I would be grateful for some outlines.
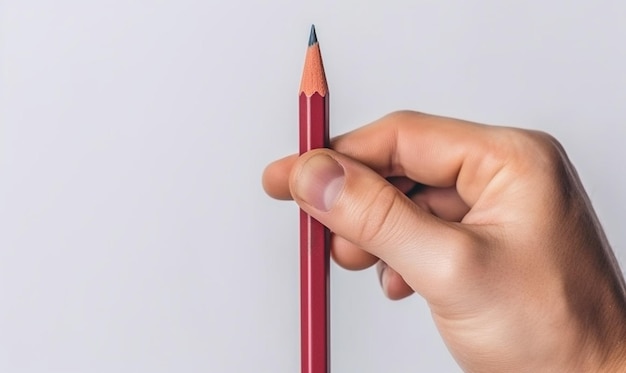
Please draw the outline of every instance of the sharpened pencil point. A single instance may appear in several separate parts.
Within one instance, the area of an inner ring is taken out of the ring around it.
[[[314,23],[311,27],[310,37],[309,40],[308,45],[311,46],[318,42],[317,39]]]
[[[301,84],[300,88],[300,92],[305,94],[309,97],[317,92],[325,98],[328,91],[322,60],[320,49],[314,25],[312,25],[309,41],[307,49]]]

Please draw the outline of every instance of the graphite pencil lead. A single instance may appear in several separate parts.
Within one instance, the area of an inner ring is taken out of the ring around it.
[[[311,46],[318,42],[317,39],[315,28],[314,24],[312,24],[310,34],[309,43],[308,41],[308,46]]]

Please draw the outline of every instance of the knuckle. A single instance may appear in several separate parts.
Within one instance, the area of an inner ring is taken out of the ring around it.
[[[537,154],[549,164],[561,163],[563,159],[564,149],[557,139],[548,133],[539,131],[533,131],[528,133],[532,145]]]
[[[564,163],[565,155],[564,149],[558,140],[551,135],[545,132],[533,130],[515,130],[516,135],[514,141],[514,147],[516,158],[525,163],[532,163],[533,166],[540,166],[552,169],[558,167]]]
[[[576,173],[562,145],[554,136],[542,131],[508,128],[499,133],[503,136],[497,136],[494,142],[499,142],[500,155],[498,171],[506,168],[506,172],[516,179],[516,191],[525,195],[528,202],[526,208],[537,213],[541,211],[549,213],[557,212],[567,214],[572,207],[580,203],[580,194],[581,186]]]
[[[397,205],[398,193],[396,189],[389,184],[383,184],[377,188],[372,189],[363,199],[368,202],[363,204],[363,209],[357,213],[357,218],[361,223],[359,227],[357,235],[360,242],[367,245],[381,245],[388,240],[388,231],[387,227],[392,226],[397,218],[393,211]]]
[[[536,172],[542,177],[546,186],[550,186],[552,192],[548,195],[544,196],[545,202],[543,206],[549,208],[554,208],[560,205],[559,209],[566,213],[574,206],[581,203],[579,192],[580,186],[576,172],[571,164],[563,147],[556,138],[544,132],[536,132],[532,134],[535,138],[535,146],[534,151],[536,155],[534,159]]]
[[[387,114],[384,118],[392,122],[404,122],[408,121],[413,120],[419,117],[425,116],[425,114],[417,111],[407,110],[397,110]]]
[[[483,145],[485,150],[477,167],[498,172],[504,168],[516,175],[524,178],[544,175],[562,175],[567,170],[568,161],[565,151],[557,139],[545,132],[515,128],[500,127],[494,131],[488,141]]]

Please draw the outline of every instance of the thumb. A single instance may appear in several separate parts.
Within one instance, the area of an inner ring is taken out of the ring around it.
[[[380,258],[397,271],[414,290],[427,297],[428,289],[435,291],[436,283],[453,285],[463,268],[467,268],[466,260],[476,246],[473,236],[459,224],[442,221],[419,207],[380,175],[362,164],[330,149],[317,149],[301,156],[292,169],[289,182],[291,194],[300,207],[331,230],[364,250]]]

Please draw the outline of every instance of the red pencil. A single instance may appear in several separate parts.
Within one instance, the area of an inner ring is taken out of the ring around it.
[[[300,215],[301,297],[301,373],[326,373],[330,371],[329,336],[329,248],[330,234],[327,228],[301,210]],[[299,94],[299,148],[301,154],[313,149],[329,146],[329,94],[320,51],[314,26],[312,25]]]

